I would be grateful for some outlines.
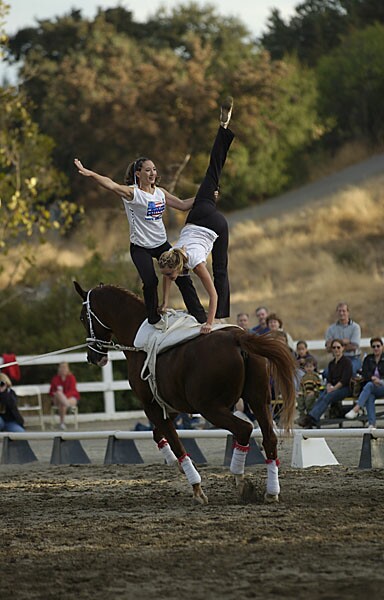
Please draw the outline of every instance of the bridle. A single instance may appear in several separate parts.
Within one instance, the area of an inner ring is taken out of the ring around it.
[[[87,297],[83,304],[86,310],[89,333],[89,337],[86,338],[87,347],[93,351],[106,357],[109,349],[122,351],[126,350],[131,351],[139,351],[139,349],[134,347],[121,345],[114,342],[112,340],[108,341],[96,338],[92,319],[95,319],[104,329],[112,334],[112,329],[103,323],[91,308],[90,297],[92,289],[87,292]]]

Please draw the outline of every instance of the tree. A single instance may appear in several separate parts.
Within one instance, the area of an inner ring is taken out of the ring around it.
[[[67,179],[54,168],[51,157],[53,141],[40,133],[38,127],[31,118],[29,102],[24,93],[11,86],[0,88],[0,200],[1,204],[0,221],[0,249],[2,257],[12,248],[18,247],[19,254],[16,264],[29,256],[24,243],[36,233],[42,241],[49,230],[67,231],[79,209],[75,204],[65,199],[67,191]],[[4,13],[4,4],[0,1],[0,15]],[[2,40],[3,48],[6,41],[5,36]]]
[[[320,94],[319,98],[319,108],[324,118],[334,117],[336,123],[335,128],[339,137],[348,139],[358,136],[368,138],[375,143],[382,143],[384,136],[384,111],[382,99],[384,94],[384,26],[378,23],[368,27],[362,31],[358,31],[345,38],[340,47],[336,49],[328,56],[321,59],[317,71]]]
[[[296,55],[302,63],[313,66],[317,64],[319,59],[340,45],[344,37],[357,29],[361,29],[376,22],[384,23],[384,3],[380,0],[307,0],[296,6],[294,15],[286,23],[277,9],[272,9],[267,26],[267,30],[261,37],[261,43],[271,54],[274,59],[281,59],[287,54]]]
[[[289,171],[295,155],[312,140],[316,122],[314,80],[297,62],[275,62],[250,39],[246,28],[236,20],[219,18],[211,8],[201,9],[193,3],[168,13],[160,11],[157,19],[143,24],[148,34],[143,40],[117,29],[116,20],[101,12],[91,24],[72,14],[54,23],[42,22],[33,45],[24,47],[23,88],[37,106],[35,116],[42,131],[56,140],[55,165],[72,176],[72,194],[88,205],[104,195],[84,183],[73,167],[73,157],[78,156],[90,167],[121,181],[128,162],[141,155],[153,157],[162,174],[170,181],[187,154],[191,157],[179,180],[176,191],[181,197],[193,194],[205,170],[211,143],[218,124],[218,109],[221,99],[230,92],[235,98],[235,116],[238,135],[225,169],[222,202],[225,207],[235,208],[284,189],[294,177]],[[63,47],[66,29],[74,36]],[[57,52],[51,44],[57,28]]]

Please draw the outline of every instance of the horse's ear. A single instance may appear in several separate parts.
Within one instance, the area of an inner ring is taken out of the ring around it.
[[[80,296],[83,300],[86,300],[87,295],[86,291],[83,290],[80,285],[77,281],[73,281],[73,282],[75,289]]]

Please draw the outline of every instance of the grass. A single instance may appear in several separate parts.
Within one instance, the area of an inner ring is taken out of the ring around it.
[[[238,224],[231,233],[230,256],[230,276],[232,291],[232,314],[243,311],[248,312],[253,316],[255,307],[263,303],[281,316],[285,327],[294,338],[315,339],[322,338],[329,323],[334,321],[336,304],[341,300],[347,301],[351,308],[351,317],[361,324],[363,337],[382,333],[382,292],[384,272],[384,222],[382,217],[384,208],[384,177],[378,177],[358,187],[351,187],[341,193],[325,199],[321,204],[293,212],[280,220],[270,219],[258,224],[251,221]]]

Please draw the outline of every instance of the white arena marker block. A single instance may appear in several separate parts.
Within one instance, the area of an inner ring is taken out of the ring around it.
[[[310,438],[304,439],[302,434],[295,434],[294,439],[291,467],[304,468],[314,466],[338,465],[339,463],[327,444],[324,438]]]

